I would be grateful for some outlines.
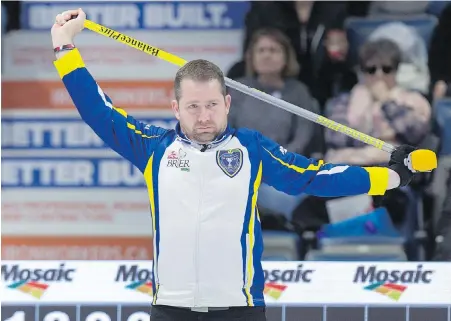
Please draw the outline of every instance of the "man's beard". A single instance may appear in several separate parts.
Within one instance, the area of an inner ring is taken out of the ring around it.
[[[220,133],[221,132],[216,131],[214,132],[205,132],[201,133],[193,132],[193,136],[192,139],[197,142],[201,144],[207,144],[212,142]]]

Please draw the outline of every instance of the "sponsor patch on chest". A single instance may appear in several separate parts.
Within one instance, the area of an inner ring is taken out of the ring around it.
[[[190,171],[190,162],[188,158],[187,160],[187,154],[181,147],[178,152],[176,151],[170,151],[167,157],[167,167],[179,168],[182,171]]]

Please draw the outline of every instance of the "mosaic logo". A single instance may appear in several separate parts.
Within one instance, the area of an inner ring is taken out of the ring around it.
[[[49,283],[62,282],[72,282],[75,269],[67,268],[65,264],[60,264],[58,267],[46,269],[38,268],[26,268],[18,264],[11,265],[5,264],[1,268],[2,279],[6,282],[13,282],[6,287],[32,296],[37,299],[41,298],[49,287]]]
[[[36,299],[40,299],[45,292],[49,286],[49,285],[43,283],[33,282],[21,281],[15,283],[8,286],[8,288],[17,290],[30,295],[36,298]]]
[[[152,297],[153,295],[152,283],[151,282],[141,281],[139,282],[135,282],[126,286],[125,288],[133,290],[147,295]]]
[[[399,300],[408,287],[408,285],[415,284],[427,284],[431,283],[434,271],[423,269],[423,264],[418,264],[415,269],[395,269],[391,270],[385,269],[380,269],[377,265],[367,266],[358,266],[355,273],[353,282],[356,283],[371,283],[363,288],[363,289],[381,294],[395,301]]]
[[[281,296],[287,287],[288,286],[280,284],[266,283],[264,289],[264,295],[266,295],[276,300],[278,300]]]
[[[371,284],[363,289],[379,293],[390,298],[391,299],[395,301],[398,301],[403,293],[407,288],[407,286],[397,284],[389,283],[384,283],[380,282],[380,283]]]
[[[127,283],[125,288],[139,292],[152,297],[153,295],[152,271],[146,268],[142,268],[138,265],[120,265],[117,271],[115,281]]]

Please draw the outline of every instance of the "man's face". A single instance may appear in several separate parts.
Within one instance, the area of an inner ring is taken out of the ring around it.
[[[223,96],[220,83],[216,80],[204,81],[199,82],[189,79],[184,79],[181,83],[181,96],[179,101],[172,100],[172,108],[184,134],[189,138],[201,144],[207,144],[214,140],[219,134],[223,132],[227,125],[227,116],[229,112],[231,99],[230,95]]]

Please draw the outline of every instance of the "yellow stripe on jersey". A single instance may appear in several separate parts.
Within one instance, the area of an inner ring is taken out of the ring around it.
[[[115,107],[113,105],[113,109],[123,116],[123,117],[127,118],[128,116],[127,112],[121,108]]]
[[[158,135],[149,136],[142,133],[142,131],[136,129],[136,126],[128,122],[127,123],[127,127],[133,130],[135,134],[141,135],[141,137],[146,138],[156,138],[160,136]]]
[[[368,195],[384,195],[386,191],[388,186],[389,176],[388,168],[384,167],[362,167],[369,173],[370,183],[370,190],[368,191]]]
[[[324,163],[324,161],[323,160],[319,160],[317,165],[311,164],[306,168],[304,168],[294,165],[289,164],[285,162],[273,155],[270,151],[265,148],[264,148],[273,158],[283,165],[299,173],[303,173],[306,171],[318,171],[320,168]]]
[[[157,264],[158,266],[157,258],[158,260],[158,255],[156,247],[156,242],[155,238],[156,234],[156,220],[154,192],[153,185],[153,175],[152,171],[153,167],[153,153],[150,158],[144,171],[144,178],[147,186],[149,199],[151,210],[152,224],[154,241],[153,239],[154,251],[153,259],[154,261],[154,266],[157,271],[154,271],[156,278],[152,281],[156,283],[156,293],[153,294],[153,305],[156,302],[159,285],[157,281],[158,279],[157,275],[158,271]]]
[[[158,135],[150,136],[143,134],[142,131],[136,129],[136,127],[134,124],[127,122],[127,126],[128,128],[133,130],[135,134],[137,134],[144,138],[155,138],[159,137]],[[128,116],[127,112],[124,110],[120,108],[116,107],[113,106],[113,109],[125,118],[129,117]]]
[[[60,58],[55,61],[54,60],[54,65],[56,68],[61,79],[73,71],[79,68],[84,68],[85,66],[84,62],[77,48],[75,48],[70,51]]]
[[[262,162],[260,162],[258,172],[255,180],[253,186],[252,206],[248,229],[248,233],[249,237],[248,242],[250,244],[246,244],[248,254],[246,258],[247,262],[246,276],[247,283],[245,287],[246,297],[247,295],[248,306],[253,306],[253,301],[252,297],[250,293],[250,289],[252,285],[254,275],[253,254],[253,250],[255,242],[255,232],[254,234],[255,226],[255,222],[256,214],[258,215],[257,205],[257,201],[258,191],[261,181],[262,175]]]

